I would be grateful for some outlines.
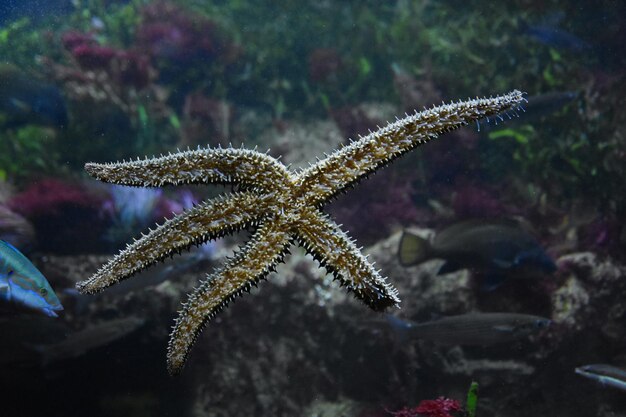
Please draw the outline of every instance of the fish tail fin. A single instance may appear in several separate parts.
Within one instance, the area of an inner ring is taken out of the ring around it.
[[[398,253],[399,263],[404,266],[411,266],[425,261],[430,258],[432,250],[429,242],[425,239],[411,232],[405,230],[401,238]]]
[[[390,314],[386,314],[386,319],[392,330],[393,334],[397,341],[401,343],[405,343],[409,338],[410,333],[414,326],[411,322],[401,319],[395,316]]]

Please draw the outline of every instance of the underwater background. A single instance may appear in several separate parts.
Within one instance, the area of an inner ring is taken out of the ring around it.
[[[626,146],[626,3],[615,1],[520,0],[511,2],[335,0],[318,1],[182,0],[2,0],[0,7],[0,238],[25,255],[46,279],[64,310],[36,310],[0,297],[0,395],[2,416],[308,416],[312,417],[453,416],[626,416]],[[84,171],[85,163],[122,161],[201,147],[243,147],[268,153],[296,170],[407,113],[462,99],[502,94],[515,89],[523,90],[527,103],[501,120],[484,120],[447,134],[411,152],[335,198],[325,209],[399,291],[400,307],[376,313],[347,293],[319,263],[295,244],[274,273],[211,320],[198,339],[180,376],[169,377],[165,361],[169,332],[187,294],[249,238],[248,230],[194,247],[96,295],[81,295],[75,287],[153,225],[232,189],[224,186],[129,187],[98,182]],[[0,293],[11,277],[7,248],[0,252]],[[467,399],[471,382],[479,384],[476,411]],[[519,316],[529,321],[530,327],[520,328]],[[486,317],[477,313],[508,313]]]

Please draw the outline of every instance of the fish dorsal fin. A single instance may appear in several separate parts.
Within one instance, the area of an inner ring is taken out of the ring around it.
[[[20,251],[11,244],[10,243],[6,241],[0,240],[1,243],[5,245],[9,248],[13,250],[15,252],[20,255],[22,255]]]

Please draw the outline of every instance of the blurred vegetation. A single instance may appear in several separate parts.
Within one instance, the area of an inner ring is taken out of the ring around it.
[[[20,67],[29,67],[33,65],[35,55],[43,52],[42,31],[33,25],[27,17],[23,17],[0,28],[0,57],[6,62],[10,62]]]
[[[6,131],[0,133],[0,181],[5,181],[10,178],[17,181],[27,179],[34,173],[49,174],[62,169],[57,165],[58,159],[55,143],[56,134],[52,129],[30,125],[17,129]]]
[[[482,171],[494,180],[502,180],[508,176],[523,177],[560,197],[584,195],[619,212],[624,212],[623,184],[626,177],[618,156],[625,145],[620,131],[612,123],[616,118],[589,117],[587,106],[614,106],[618,97],[591,103],[594,77],[600,77],[599,62],[606,76],[622,77],[624,60],[606,50],[615,37],[613,47],[620,45],[619,16],[624,16],[624,6],[608,0],[590,10],[586,2],[540,1],[490,2],[487,8],[465,1],[357,0],[306,2],[291,0],[260,2],[245,0],[181,0],[174,3],[192,16],[201,16],[214,22],[221,35],[239,48],[235,60],[198,60],[184,67],[175,61],[155,63],[161,74],[154,82],[167,91],[172,112],[157,119],[145,106],[150,97],[138,97],[135,119],[125,122],[116,121],[119,115],[103,114],[104,125],[118,124],[102,141],[93,135],[97,131],[80,112],[88,112],[97,117],[98,108],[73,111],[71,128],[52,142],[35,133],[30,140],[21,130],[3,135],[12,143],[2,156],[1,172],[14,174],[70,161],[78,168],[85,157],[125,157],[147,152],[157,152],[175,147],[183,118],[184,95],[197,90],[208,97],[229,102],[237,109],[253,109],[277,119],[326,117],[330,110],[366,102],[399,102],[398,92],[394,90],[392,64],[397,64],[418,80],[429,77],[445,99],[496,93],[520,87],[530,95],[553,91],[586,91],[585,97],[538,121],[505,125],[498,131],[491,131],[477,149],[484,154]],[[93,34],[100,44],[129,49],[137,48],[136,30],[142,24],[142,8],[155,2],[144,0],[121,2],[106,0],[83,0],[74,14],[35,26],[24,17],[0,30],[0,54],[8,61],[33,68],[37,56],[45,55],[60,63],[72,60],[59,44],[60,34],[70,29]],[[590,43],[594,49],[585,53],[560,48],[529,36],[525,28],[546,23],[555,15],[572,24],[561,29]],[[321,64],[333,57],[337,62],[320,78],[311,77],[316,50]],[[52,163],[29,162],[33,153]],[[94,30],[94,20],[102,27]]]

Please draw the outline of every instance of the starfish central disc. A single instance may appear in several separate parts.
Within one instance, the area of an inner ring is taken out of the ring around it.
[[[292,172],[274,157],[251,150],[226,148],[192,150],[144,160],[105,164],[89,163],[84,167],[89,174],[102,181],[118,184],[144,187],[189,184],[239,184],[241,190],[203,203],[168,220],[129,245],[87,280],[78,283],[77,288],[84,293],[94,293],[123,280],[181,250],[252,226],[256,228],[251,240],[201,283],[184,304],[173,330],[168,349],[168,369],[173,375],[180,372],[194,343],[205,324],[233,299],[267,276],[283,258],[292,242],[297,241],[359,299],[376,311],[399,304],[398,293],[362,254],[352,239],[332,220],[320,210],[332,197],[400,156],[442,134],[487,117],[501,117],[517,110],[524,100],[522,93],[516,90],[504,95],[445,104],[407,116],[337,150],[324,159],[299,172]]]

